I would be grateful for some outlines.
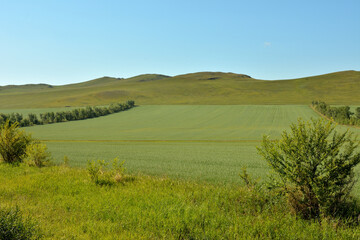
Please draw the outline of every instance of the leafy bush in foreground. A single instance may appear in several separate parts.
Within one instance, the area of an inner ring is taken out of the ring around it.
[[[0,209],[0,240],[18,240],[37,239],[42,238],[36,225],[29,219],[23,219],[22,214],[18,208],[11,209]]]
[[[324,221],[307,221],[291,214],[284,198],[272,197],[272,191],[267,194],[235,185],[211,184],[199,181],[189,181],[164,177],[154,177],[137,174],[136,181],[120,187],[99,187],[90,181],[84,181],[88,176],[86,169],[55,166],[41,169],[28,167],[24,165],[17,168],[4,164],[0,164],[0,194],[1,204],[5,206],[17,204],[30,215],[35,215],[41,222],[41,229],[46,239],[223,239],[332,239],[360,239],[360,226],[349,226],[336,219],[331,219]]]
[[[30,166],[43,167],[50,163],[51,155],[47,150],[47,146],[46,145],[39,142],[33,142],[35,143],[29,144],[26,148],[24,162],[28,165]]]
[[[25,131],[20,129],[17,122],[11,124],[8,120],[7,122],[0,126],[0,159],[6,163],[17,164],[23,161],[28,165],[31,166],[43,167],[49,163],[51,154],[47,150],[47,146],[39,142],[34,139],[29,135],[25,133]]]
[[[87,170],[91,178],[91,180],[95,182],[95,184],[100,185],[113,185],[117,183],[123,183],[126,181],[131,180],[130,178],[125,175],[124,161],[120,162],[119,162],[118,158],[116,158],[110,163],[104,161],[106,160],[88,161],[88,165]]]
[[[360,161],[360,153],[355,151],[358,146],[353,139],[349,132],[340,133],[336,132],[333,123],[320,119],[309,122],[305,122],[299,119],[297,124],[292,124],[290,133],[284,131],[280,141],[271,141],[268,137],[264,136],[262,144],[262,148],[258,148],[260,154],[265,158],[281,179],[281,185],[287,195],[294,210],[305,218],[313,218],[330,216],[335,217],[348,217],[355,213],[349,211],[350,192],[354,184],[354,168]],[[357,210],[355,205],[351,204],[351,210]]]
[[[21,161],[23,155],[25,154],[26,148],[32,141],[31,136],[26,134],[23,130],[20,129],[17,122],[11,124],[8,120],[0,126],[0,153],[2,161],[8,163],[17,163]]]

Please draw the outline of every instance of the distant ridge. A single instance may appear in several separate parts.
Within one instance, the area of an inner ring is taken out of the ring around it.
[[[216,72],[200,72],[196,73],[192,73],[175,76],[174,78],[190,79],[197,80],[209,80],[228,79],[239,79],[237,80],[251,79],[251,77],[247,75],[241,74],[230,73]]]
[[[0,86],[0,89],[4,89],[21,88],[50,88],[54,87],[52,85],[40,83],[41,84],[33,84],[17,85],[12,85]]]
[[[130,99],[135,101],[137,105],[152,104],[279,104],[310,104],[312,100],[321,100],[331,104],[360,105],[360,71],[343,71],[295,79],[269,81],[256,79],[244,74],[216,72],[201,72],[178,75],[173,77],[159,74],[144,74],[129,78],[123,78],[103,77],[80,83],[58,86],[54,86],[46,84],[31,84],[16,86],[12,85],[0,87],[0,108],[34,108],[93,105],[102,105],[114,102],[122,102]]]
[[[144,75],[140,75],[126,79],[128,80],[140,82],[154,81],[159,80],[166,78],[172,78],[169,76],[158,74],[142,74]]]

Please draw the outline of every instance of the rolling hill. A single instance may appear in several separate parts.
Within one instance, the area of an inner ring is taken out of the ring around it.
[[[323,75],[287,80],[264,80],[254,79],[247,75],[231,73],[213,72],[203,72],[180,75],[172,77],[158,74],[145,74],[126,79],[120,78],[104,77],[81,83],[58,86],[53,86],[45,84],[36,84],[16,86],[15,85],[0,87],[0,108],[37,108],[94,105],[100,105],[132,99],[139,105],[184,104],[242,105],[251,104],[308,104],[314,99],[323,100],[330,104],[341,104],[356,105],[360,104],[360,71],[342,71]]]

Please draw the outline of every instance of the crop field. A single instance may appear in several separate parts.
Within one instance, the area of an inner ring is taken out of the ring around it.
[[[1,43],[0,100],[0,240],[45,239],[88,240],[178,240],[307,239],[325,240],[360,239],[360,79],[359,16],[360,1],[299,1],[294,4],[285,4],[274,1],[140,1],[87,1],[85,5],[78,1],[43,1],[33,4],[28,1],[5,1],[0,6]]]
[[[25,129],[33,134],[33,136],[46,142],[56,162],[61,163],[64,156],[69,157],[71,166],[82,167],[86,166],[88,160],[104,159],[109,160],[117,157],[121,160],[125,160],[127,169],[131,172],[140,172],[153,175],[192,179],[217,183],[236,183],[241,182],[238,175],[242,167],[247,167],[248,171],[255,177],[265,178],[268,171],[267,163],[258,156],[256,147],[260,145],[263,134],[270,135],[273,139],[279,138],[283,130],[289,129],[289,125],[300,117],[306,120],[319,116],[307,106],[303,105],[242,106],[238,105],[200,105],[196,106],[182,105],[168,106],[141,106],[128,111],[94,119],[30,127]]]
[[[198,141],[202,140],[225,141],[248,141],[261,140],[264,134],[270,135],[274,138],[278,138],[283,130],[288,128],[292,122],[296,122],[299,117],[307,120],[313,117],[317,117],[317,114],[307,106],[301,105],[296,105],[284,106],[280,105],[266,106],[259,105],[251,106],[232,105],[220,106],[208,106],[204,105],[190,106],[179,106],[170,105],[166,106],[141,106],[129,111],[100,118],[81,121],[68,122],[66,123],[32,127],[27,130],[33,132],[34,136],[43,140],[76,140],[80,141],[103,140],[162,140],[166,141],[171,140],[193,140]]]
[[[266,180],[269,169],[266,162],[257,153],[256,147],[260,145],[263,134],[270,135],[272,139],[279,139],[283,130],[289,130],[289,125],[299,118],[306,120],[320,116],[306,105],[207,105],[148,105],[134,108],[126,111],[92,119],[28,127],[24,129],[47,144],[55,163],[62,163],[65,155],[69,158],[70,168],[65,165],[36,168],[21,165],[15,168],[4,164],[0,165],[0,179],[3,183],[0,189],[1,207],[6,208],[20,206],[26,217],[30,216],[38,222],[45,239],[221,239],[358,239],[360,235],[359,227],[334,227],[336,222],[320,222],[303,220],[293,214],[285,199],[280,198],[270,190],[258,191],[251,187],[244,187],[239,174],[244,166],[253,179]],[[125,162],[125,166],[134,180],[111,186],[97,186],[91,179],[86,169],[87,161],[100,159],[111,160],[117,157]],[[360,186],[357,182],[353,192],[356,197],[360,198]],[[25,109],[21,113],[32,112],[41,113],[44,109]],[[360,129],[351,128],[352,132],[359,134]],[[360,171],[359,166],[355,171],[358,178]],[[339,131],[344,131],[346,127],[338,126]]]
[[[231,143],[212,142],[208,143],[204,142],[45,142],[58,163],[61,163],[64,155],[69,156],[71,166],[82,167],[86,166],[88,160],[104,159],[109,160],[117,157],[121,160],[125,160],[125,165],[128,170],[133,173],[139,172],[152,175],[163,176],[168,176],[172,178],[189,179],[200,181],[205,181],[215,183],[239,183],[240,179],[238,175],[243,167],[247,167],[249,172],[256,177],[264,177],[268,169],[266,162],[260,159],[257,154],[256,147],[258,143]]]

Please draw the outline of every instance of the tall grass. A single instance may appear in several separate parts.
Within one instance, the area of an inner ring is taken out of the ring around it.
[[[59,166],[38,169],[21,166],[16,168],[0,164],[0,207],[7,207],[18,205],[26,215],[30,215],[38,221],[45,238],[50,239],[356,239],[360,237],[360,228],[346,226],[334,220],[319,222],[301,220],[290,214],[287,205],[281,197],[260,191],[255,191],[251,188],[235,186],[224,186],[138,175],[134,181],[110,186],[99,186],[94,184],[85,170]]]

